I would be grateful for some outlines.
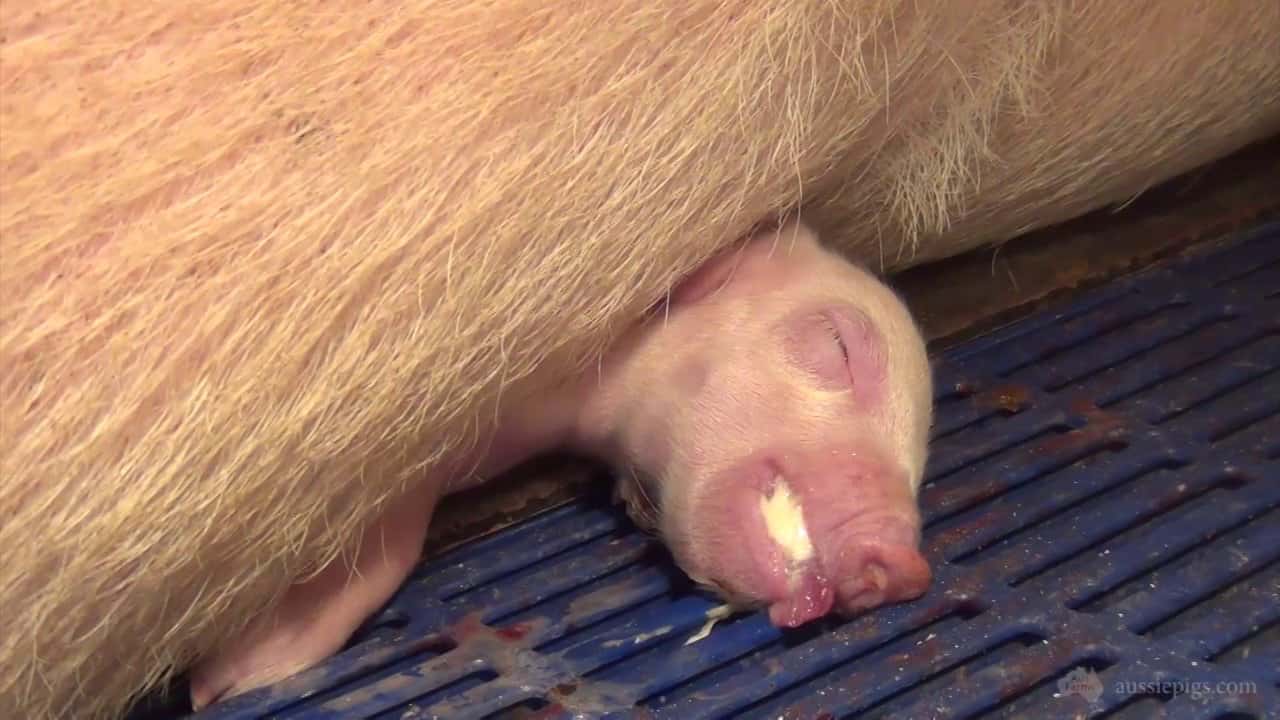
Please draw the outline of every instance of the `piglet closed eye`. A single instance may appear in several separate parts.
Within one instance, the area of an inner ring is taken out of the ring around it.
[[[822,388],[833,390],[856,390],[865,396],[862,401],[877,401],[885,380],[884,342],[865,313],[850,305],[843,303],[801,316],[786,318],[783,333],[787,341],[789,358],[800,369],[811,374]]]

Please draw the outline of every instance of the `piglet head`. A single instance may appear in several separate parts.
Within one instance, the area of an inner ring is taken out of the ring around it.
[[[668,303],[611,355],[580,419],[580,434],[624,471],[622,491],[636,518],[658,529],[686,573],[739,605],[766,606],[775,625],[794,626],[836,610],[849,613],[920,596],[930,583],[930,570],[918,551],[920,520],[915,496],[923,471],[931,409],[931,378],[923,340],[899,298],[877,278],[820,246],[810,229],[795,220],[757,233],[711,261],[672,292]]]

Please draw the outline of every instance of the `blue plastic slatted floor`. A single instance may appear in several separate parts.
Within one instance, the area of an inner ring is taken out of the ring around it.
[[[705,640],[685,646],[715,602],[691,593],[656,542],[636,531],[616,508],[588,500],[562,507],[426,564],[352,648],[321,668],[211,709],[207,718],[489,718],[506,717],[803,718],[1152,717],[1221,719],[1280,717],[1280,224],[1259,229],[1224,252],[1140,273],[938,357],[938,405],[930,470],[920,495],[926,519],[925,543],[937,580],[923,599],[843,622],[834,620],[784,635],[757,613],[723,621]]]

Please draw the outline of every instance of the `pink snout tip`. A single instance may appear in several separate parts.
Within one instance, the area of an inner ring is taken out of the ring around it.
[[[849,615],[873,609],[879,606],[912,600],[924,594],[932,581],[931,570],[922,555],[912,546],[868,540],[843,549],[839,561],[840,573],[829,578],[816,568],[807,569],[797,579],[794,589],[785,597],[772,603],[768,608],[770,620],[777,627],[796,627],[820,618],[834,610]]]
[[[837,589],[836,607],[841,611],[850,614],[868,610],[887,604],[897,603],[918,598],[926,592],[931,582],[931,570],[922,555],[912,546],[886,543],[870,540],[842,549],[839,562],[840,574],[835,578]]]

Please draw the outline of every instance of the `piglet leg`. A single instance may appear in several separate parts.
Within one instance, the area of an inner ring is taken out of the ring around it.
[[[435,483],[426,483],[394,502],[364,534],[353,564],[340,558],[308,580],[290,587],[279,606],[253,623],[243,635],[212,656],[197,664],[191,671],[191,702],[197,710],[218,700],[278,681],[312,666],[340,650],[358,626],[383,605],[402,584],[420,557],[430,518],[439,494]]]

